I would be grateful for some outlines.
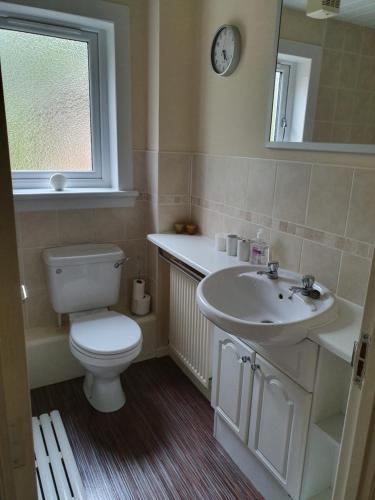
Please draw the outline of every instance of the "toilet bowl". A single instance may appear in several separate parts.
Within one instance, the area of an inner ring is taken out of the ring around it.
[[[69,313],[70,325],[70,349],[73,356],[84,366],[86,373],[83,388],[85,396],[95,409],[102,412],[112,412],[121,408],[126,400],[121,384],[120,375],[140,353],[142,345],[142,336],[141,329],[135,321],[125,315],[109,310],[110,306],[117,303],[119,297],[121,276],[124,263],[124,253],[118,246],[111,244],[85,244],[44,250],[43,255],[47,270],[49,291],[53,309],[60,314]]]
[[[133,360],[139,355],[142,345],[142,336],[140,328],[135,321],[124,315],[109,310],[101,310],[74,314],[70,315],[70,349],[73,356],[84,366],[86,373],[83,388],[85,396],[95,409],[102,412],[110,412],[117,411],[125,404],[126,398],[120,380],[121,373],[126,370]]]

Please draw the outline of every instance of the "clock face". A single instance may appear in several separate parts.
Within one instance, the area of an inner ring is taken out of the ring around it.
[[[211,52],[211,61],[214,71],[221,76],[228,76],[233,73],[237,66],[239,61],[240,51],[240,34],[237,27],[226,25],[219,28],[213,40]]]

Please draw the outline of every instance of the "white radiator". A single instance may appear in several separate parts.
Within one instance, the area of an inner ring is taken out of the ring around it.
[[[35,417],[32,418],[32,424],[37,477],[38,500],[86,500],[85,491],[82,482],[59,412],[55,410],[48,414],[42,414],[39,418]]]
[[[211,373],[211,365],[212,325],[200,312],[196,303],[196,292],[198,281],[190,276],[186,273],[173,265],[170,265],[170,317],[169,346],[172,351],[200,382],[205,388],[209,388]]]

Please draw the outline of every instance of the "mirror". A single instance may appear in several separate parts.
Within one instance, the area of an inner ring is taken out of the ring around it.
[[[280,19],[280,31],[277,54],[277,58],[270,109],[271,110],[267,132],[267,146],[277,148],[321,150],[366,153],[375,153],[375,0],[328,0],[283,0]]]

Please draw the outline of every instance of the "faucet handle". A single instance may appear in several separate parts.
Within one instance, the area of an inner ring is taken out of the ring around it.
[[[278,271],[279,267],[279,262],[277,261],[269,261],[268,263],[268,267],[270,271],[271,272],[276,273]]]
[[[311,289],[313,288],[315,281],[315,277],[312,275],[304,275],[302,278],[302,282],[303,288],[312,290]]]

